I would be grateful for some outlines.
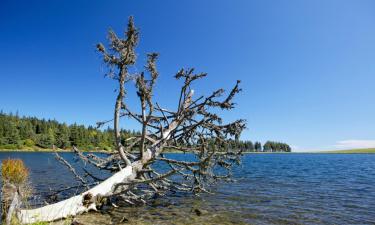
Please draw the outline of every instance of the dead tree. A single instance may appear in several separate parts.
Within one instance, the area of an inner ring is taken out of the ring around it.
[[[237,81],[232,90],[224,96],[225,92],[222,88],[214,91],[208,96],[194,96],[193,83],[206,77],[206,73],[195,73],[194,69],[181,69],[174,77],[182,83],[181,89],[175,109],[167,109],[160,106],[153,98],[153,90],[159,75],[156,65],[158,53],[147,54],[147,62],[144,72],[136,74],[128,72],[136,62],[135,48],[138,42],[139,33],[130,17],[126,33],[124,38],[120,38],[111,30],[108,35],[109,43],[107,47],[102,44],[97,44],[97,50],[102,54],[103,59],[109,70],[107,75],[118,82],[119,86],[114,109],[114,118],[103,122],[99,122],[98,126],[113,122],[116,145],[116,152],[104,157],[99,157],[92,154],[84,155],[76,147],[74,150],[81,160],[101,170],[109,170],[114,174],[97,185],[81,194],[60,202],[31,210],[22,210],[17,214],[21,222],[28,223],[39,221],[50,221],[71,216],[97,208],[99,199],[115,196],[131,204],[145,202],[151,197],[156,195],[160,196],[172,192],[188,192],[197,193],[210,191],[208,186],[217,181],[230,179],[232,165],[239,163],[241,152],[230,148],[228,140],[238,138],[245,127],[245,121],[241,119],[226,124],[218,113],[222,110],[230,110],[234,108],[233,97],[242,90],[238,87],[241,81]],[[122,118],[133,119],[141,125],[141,135],[132,137],[125,140],[121,138],[119,122]],[[126,86],[135,84],[140,104],[140,112],[135,112],[126,102]],[[186,160],[178,160],[163,152],[171,150],[187,154]],[[163,171],[154,163],[164,164]],[[85,185],[89,184],[78,178]]]

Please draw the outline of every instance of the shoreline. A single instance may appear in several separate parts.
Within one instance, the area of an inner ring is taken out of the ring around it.
[[[243,154],[375,154],[375,149],[354,149],[352,150],[348,150],[326,151],[321,151],[301,152],[243,152]],[[73,150],[55,149],[0,149],[0,153],[3,152],[11,152],[32,153],[36,153],[40,152],[51,153],[57,152],[60,153],[66,153],[73,152]],[[83,153],[102,153],[107,154],[112,153],[115,151],[99,150],[82,150]],[[164,153],[173,153],[182,154],[185,152],[175,151],[167,151]]]
[[[55,149],[0,149],[0,152],[13,152],[36,153],[41,152],[52,153],[56,152],[61,153],[71,153],[75,151],[71,150]],[[83,150],[82,152],[86,153],[112,153],[113,151],[100,150],[88,151]]]
[[[375,151],[357,151],[359,152],[347,150],[349,151],[334,151],[314,152],[243,152],[243,154],[375,154]],[[43,152],[48,153],[52,153],[56,152],[61,153],[65,153],[73,152],[73,150],[66,150],[60,149],[56,150],[50,149],[32,149],[34,150],[26,149],[0,149],[0,153],[3,152],[13,152],[34,153]],[[107,154],[112,153],[115,151],[98,150],[90,151],[86,151],[84,150],[81,152],[86,153],[102,153]],[[184,152],[174,151],[167,151],[164,153],[184,154]]]
[[[0,152],[28,152],[32,153],[43,152],[60,152],[73,152],[73,150],[55,149],[0,149]],[[243,154],[283,154],[298,153],[300,152],[243,152]],[[115,151],[97,150],[92,150],[85,151],[87,150],[82,150],[82,152],[93,153],[112,153]],[[167,151],[164,153],[179,153],[183,154],[185,152],[177,151]]]

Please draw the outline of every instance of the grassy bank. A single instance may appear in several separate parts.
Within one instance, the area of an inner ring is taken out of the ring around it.
[[[364,149],[357,149],[341,150],[325,151],[318,152],[321,153],[331,153],[350,154],[367,153],[371,153],[375,154],[375,148],[368,148]]]
[[[61,152],[72,152],[72,150],[70,149],[53,149],[35,148],[31,148],[11,149],[2,149],[0,145],[0,152],[56,152],[54,151]],[[294,153],[296,152],[242,152],[245,154],[287,154]],[[81,151],[86,152],[92,152],[109,153],[113,151],[101,150],[87,150],[81,149]],[[166,153],[183,153],[183,152],[175,150],[169,149],[167,149],[163,152]],[[136,153],[138,152],[134,152],[132,153]]]
[[[41,148],[35,147],[36,148],[31,148],[25,147],[27,148],[13,149],[1,148],[1,145],[0,147],[0,152],[73,152],[72,149],[51,149]],[[113,151],[101,150],[91,150],[79,149],[83,152],[92,152],[105,153],[109,153]]]

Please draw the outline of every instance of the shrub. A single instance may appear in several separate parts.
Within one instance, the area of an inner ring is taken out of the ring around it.
[[[95,146],[91,145],[87,145],[86,149],[89,151],[95,150]]]
[[[111,147],[108,146],[104,146],[104,150],[108,151],[112,151]]]
[[[32,147],[35,146],[35,142],[31,139],[28,139],[24,140],[24,145],[28,147]]]
[[[2,177],[4,181],[17,185],[19,185],[23,184],[27,181],[29,173],[28,169],[25,166],[22,160],[20,159],[7,159],[2,161]]]
[[[14,144],[4,144],[6,145],[1,145],[1,149],[8,150],[14,150],[18,148],[18,146]]]

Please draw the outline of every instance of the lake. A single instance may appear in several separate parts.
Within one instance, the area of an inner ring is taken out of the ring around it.
[[[117,208],[110,215],[114,220],[122,218],[130,223],[143,224],[375,224],[375,154],[248,154],[243,156],[242,165],[236,168],[234,172],[235,182],[231,183],[219,184],[212,189],[215,194],[205,194],[197,197],[187,196],[172,196],[166,200],[160,199],[155,201],[153,205],[139,207]],[[35,202],[42,202],[45,195],[50,188],[55,189],[70,185],[75,182],[68,170],[55,160],[53,154],[45,153],[0,152],[0,161],[9,157],[23,159],[30,170],[31,181],[36,193]],[[64,157],[72,161],[72,154],[63,152]],[[198,216],[195,209],[199,209],[202,214]]]

